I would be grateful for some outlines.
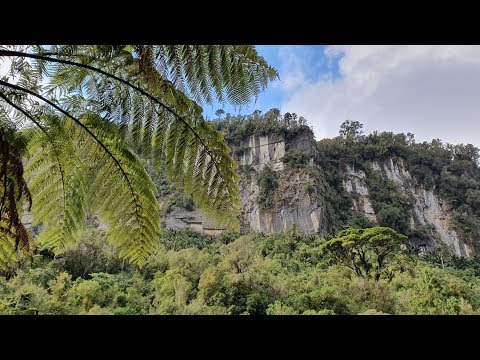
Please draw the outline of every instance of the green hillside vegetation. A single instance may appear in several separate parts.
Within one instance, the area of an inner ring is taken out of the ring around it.
[[[222,132],[225,136],[225,140],[236,154],[241,154],[248,146],[248,138],[253,135],[259,136],[263,136],[268,134],[273,135],[285,135],[287,139],[303,131],[313,132],[307,124],[306,120],[303,116],[298,117],[295,113],[286,113],[282,115],[279,109],[273,108],[263,114],[258,109],[249,115],[239,115],[233,116],[228,113],[223,117],[216,118],[210,121],[214,128]],[[216,114],[220,115],[219,110]]]
[[[363,125],[357,121],[346,120],[341,126],[338,137],[317,141],[318,157],[317,161],[322,170],[309,166],[310,153],[288,149],[283,160],[288,168],[303,169],[311,174],[323,188],[321,192],[325,198],[325,209],[327,217],[328,235],[332,236],[339,231],[348,227],[367,227],[373,225],[363,214],[352,210],[352,196],[346,192],[342,182],[346,179],[345,166],[349,165],[365,172],[372,203],[380,225],[390,227],[403,234],[416,237],[429,236],[427,231],[420,229],[413,231],[409,229],[410,208],[412,199],[406,198],[394,183],[378,171],[373,170],[369,162],[375,160],[381,161],[393,157],[402,158],[416,183],[434,191],[449,203],[453,207],[451,227],[457,231],[467,243],[475,248],[479,247],[476,241],[480,236],[480,188],[479,149],[470,144],[445,144],[439,139],[417,143],[412,133],[374,132],[365,136],[362,131]],[[234,116],[217,112],[220,117],[211,121],[215,128],[222,131],[227,142],[236,153],[240,154],[246,149],[249,135],[283,134],[287,140],[303,131],[312,132],[305,118],[289,113],[281,114],[278,109],[271,109],[263,114],[258,110],[247,116],[240,115]],[[260,205],[267,209],[274,194],[275,186],[274,176],[267,171],[261,174],[259,184],[261,190]]]
[[[355,215],[349,209],[350,203],[342,185],[342,169],[347,164],[365,171],[373,207],[379,220],[379,225],[391,227],[404,234],[419,236],[418,232],[410,233],[408,226],[410,199],[405,198],[394,183],[387,179],[380,173],[373,170],[368,162],[372,160],[383,160],[389,157],[403,158],[408,169],[416,182],[428,189],[432,189],[452,206],[452,228],[459,232],[466,242],[478,249],[479,245],[477,240],[480,236],[480,188],[479,149],[470,144],[444,144],[439,138],[428,142],[416,143],[413,134],[395,134],[391,132],[377,132],[367,135],[362,135],[360,123],[347,121],[343,124],[338,137],[331,139],[323,139],[317,142],[320,159],[327,185],[327,202],[333,209],[330,213],[334,224],[333,232],[350,223]]]
[[[416,250],[407,245],[408,237],[428,235],[408,228],[410,202],[393,183],[371,168],[369,161],[397,157],[403,158],[415,181],[428,189],[432,189],[453,205],[453,226],[474,245],[480,230],[480,181],[478,165],[479,150],[471,145],[449,145],[438,141],[416,143],[412,134],[376,133],[362,136],[360,123],[347,122],[342,125],[339,137],[317,141],[319,170],[309,165],[310,155],[304,152],[288,149],[284,160],[287,168],[307,172],[317,179],[325,200],[325,209],[329,227],[325,235],[300,235],[295,226],[281,234],[266,235],[257,233],[242,235],[229,231],[217,237],[202,235],[190,229],[162,231],[159,249],[141,267],[124,260],[106,240],[106,234],[89,219],[89,227],[78,243],[72,243],[63,253],[55,255],[46,245],[33,246],[33,259],[24,258],[19,266],[0,275],[0,314],[110,314],[123,315],[148,314],[315,315],[353,314],[480,314],[480,257],[460,258],[440,249],[425,256],[419,256]],[[221,131],[232,150],[238,154],[244,151],[248,135],[282,134],[288,138],[302,131],[311,131],[304,120],[272,110],[262,115],[258,112],[246,117],[226,115],[210,122]],[[351,210],[352,198],[343,188],[344,168],[348,164],[366,172],[373,206],[379,219],[379,224],[373,224],[362,214]],[[148,168],[166,213],[174,205],[192,208],[191,197],[184,196],[180,188],[168,183],[164,175]],[[278,185],[275,173],[266,166],[258,180],[261,191],[259,201],[262,207],[269,209]]]
[[[403,237],[390,229],[378,227],[364,230],[350,229],[329,242],[342,241],[353,233],[357,234],[351,240],[351,246],[364,250],[366,265],[358,274],[346,264],[322,238],[315,236],[301,236],[294,228],[283,234],[268,235],[252,234],[242,236],[232,233],[227,233],[217,238],[196,234],[190,230],[168,231],[164,235],[164,248],[148,260],[146,265],[141,269],[118,258],[112,247],[108,246],[101,231],[93,228],[87,231],[80,242],[56,258],[48,249],[37,249],[32,262],[26,261],[21,268],[0,278],[0,314],[231,314],[274,315],[307,314],[316,315],[353,314],[480,314],[480,258],[465,260],[438,253],[421,259],[412,252],[399,250]],[[388,250],[382,265],[378,268],[378,255],[382,249]],[[372,274],[366,274],[364,270],[369,268]],[[376,279],[377,269],[381,275]]]

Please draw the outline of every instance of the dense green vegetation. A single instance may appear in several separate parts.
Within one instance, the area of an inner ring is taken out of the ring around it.
[[[329,253],[332,258],[336,263],[344,265],[355,271],[355,274],[361,277],[372,277],[378,282],[387,265],[393,259],[396,249],[398,253],[401,244],[408,238],[406,236],[399,234],[391,228],[378,226],[365,229],[361,229],[349,228],[342,231],[335,237],[324,243],[321,248]]]
[[[397,185],[392,181],[386,178],[383,174],[378,171],[374,171],[371,167],[365,165],[366,173],[366,181],[373,207],[380,225],[390,227],[404,234],[409,234],[409,226],[410,210],[411,204],[410,199],[406,198],[399,190]]]
[[[103,233],[98,229],[88,230],[81,241],[63,254],[55,257],[48,249],[38,250],[32,262],[26,261],[17,272],[0,277],[0,314],[271,314],[379,314],[463,314],[480,313],[480,259],[463,260],[439,254],[422,259],[412,253],[389,247],[389,261],[385,262],[378,281],[370,277],[360,276],[323,250],[325,241],[318,236],[300,236],[294,228],[283,234],[266,235],[254,234],[239,236],[231,233],[217,239],[188,231],[166,232],[165,249],[152,256],[141,269],[118,258],[113,248],[106,244]],[[387,230],[388,234],[396,236],[394,231]],[[373,228],[370,232],[384,232]]]
[[[282,160],[285,165],[289,168],[298,169],[308,166],[309,162],[309,161],[312,157],[313,156],[305,151],[299,150],[288,150],[290,151],[286,151],[285,155]]]
[[[373,160],[382,161],[390,157],[402,158],[415,181],[427,189],[432,189],[452,206],[452,228],[456,229],[471,245],[476,246],[475,242],[480,236],[480,203],[479,199],[480,187],[479,149],[470,144],[451,145],[442,143],[438,138],[428,142],[416,143],[413,134],[394,134],[390,132],[377,132],[367,135],[362,134],[362,123],[346,121],[342,126],[338,137],[331,139],[323,139],[317,142],[319,153],[319,161],[324,173],[326,189],[327,211],[334,225],[334,231],[351,224],[356,215],[350,211],[351,202],[343,187],[342,182],[345,178],[344,171],[346,164],[365,172],[371,199],[380,225],[391,227],[404,234],[409,235],[408,223],[411,200],[402,195],[396,185],[379,172],[373,170],[369,162]]]
[[[283,135],[286,137],[292,137],[303,131],[308,131],[312,132],[311,128],[307,125],[305,117],[299,117],[294,113],[286,113],[282,115],[279,109],[273,108],[262,115],[260,110],[256,110],[250,115],[239,115],[233,116],[228,113],[223,117],[211,120],[210,123],[215,128],[223,133],[227,142],[232,149],[234,153],[239,154],[243,153],[248,146],[247,142],[249,137],[253,135],[262,136],[267,134],[274,135]],[[217,116],[222,114],[217,111]]]
[[[266,165],[259,174],[258,179],[259,193],[257,201],[259,205],[261,210],[266,211],[271,211],[273,207],[274,203],[275,194],[278,187],[278,183],[277,176],[276,172],[271,169]]]

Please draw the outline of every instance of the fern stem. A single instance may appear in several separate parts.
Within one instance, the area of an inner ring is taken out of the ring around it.
[[[3,193],[0,210],[0,220],[3,213],[3,210],[6,198],[7,190],[7,176],[8,154],[8,145],[4,139],[4,135],[2,131],[1,138],[2,136],[1,143],[2,148],[1,150],[3,159],[2,166],[2,170],[1,170],[3,181]]]

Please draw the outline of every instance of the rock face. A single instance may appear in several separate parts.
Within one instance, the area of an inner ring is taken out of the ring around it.
[[[305,188],[311,184],[312,180],[308,174],[293,171],[289,170],[279,171],[278,178],[279,187],[276,194],[275,205],[272,209],[262,210],[257,201],[260,189],[257,183],[258,173],[253,169],[249,176],[242,175],[241,192],[242,209],[241,228],[242,233],[246,233],[252,231],[257,231],[266,233],[281,232],[296,224],[298,228],[302,233],[309,234],[322,232],[325,223],[324,216],[324,210],[321,201],[317,200],[314,195],[308,193]]]
[[[296,224],[299,231],[306,234],[320,233],[324,232],[326,223],[321,188],[314,178],[309,173],[302,170],[288,169],[282,161],[287,151],[303,151],[311,155],[309,165],[316,166],[316,159],[317,152],[313,135],[308,130],[286,139],[285,135],[251,136],[246,142],[245,150],[236,156],[236,160],[241,167],[241,197],[242,209],[240,221],[242,234],[252,231],[267,233],[281,232]],[[219,233],[224,230],[217,227],[209,221],[197,210],[191,211],[175,206],[164,218],[165,227],[171,229],[177,229],[188,226],[202,233],[211,234]],[[258,203],[258,197],[260,190],[257,178],[266,165],[276,173],[278,180],[278,186],[274,201],[275,205],[270,209],[262,210]]]
[[[363,212],[367,217],[370,220],[374,222],[377,221],[376,215],[374,211],[373,207],[370,201],[369,192],[366,183],[366,175],[364,171],[360,170],[356,170],[349,165],[347,165],[346,168],[347,178],[344,182],[344,186],[347,192],[353,195],[353,204],[352,208],[357,211]]]
[[[275,135],[265,136],[251,136],[248,141],[248,148],[241,154],[237,160],[240,165],[252,166],[257,171],[262,170],[264,166],[268,165],[275,171],[279,171],[284,169],[284,164],[282,160],[285,154],[285,140],[283,136]]]
[[[307,132],[303,132],[288,140],[282,135],[252,136],[249,140],[249,146],[237,159],[239,163],[243,167],[241,185],[241,198],[242,204],[241,227],[242,233],[257,231],[266,233],[281,232],[296,224],[299,230],[304,234],[321,233],[325,227],[324,210],[321,197],[316,186],[314,178],[305,172],[287,168],[283,162],[286,151],[305,151],[313,157],[309,160],[312,166],[315,162],[316,150],[313,135]],[[275,198],[275,205],[272,209],[262,210],[257,201],[260,190],[258,183],[258,176],[266,166],[275,171],[278,179],[278,187]]]
[[[472,249],[462,241],[460,236],[453,230],[449,228],[449,215],[450,207],[431,190],[427,190],[415,182],[406,168],[404,161],[400,158],[388,158],[383,161],[372,161],[371,165],[374,170],[383,172],[387,178],[397,184],[399,189],[412,200],[411,217],[410,224],[411,228],[415,229],[421,227],[429,229],[430,235],[445,244],[458,256],[469,256],[473,254]],[[372,220],[376,220],[369,197],[368,189],[366,185],[364,172],[347,166],[346,170],[349,179],[345,182],[345,187],[346,191],[352,194],[354,198],[353,208],[364,212],[367,217]],[[435,244],[431,241],[419,241],[415,245],[431,249]]]
[[[195,209],[193,210],[188,210],[178,206],[174,206],[172,210],[164,216],[164,224],[165,228],[177,230],[182,228],[189,227],[203,234],[210,235],[218,235],[222,233],[225,229],[216,226],[213,222],[208,220],[201,212]]]
[[[243,150],[237,152],[235,157],[241,168],[241,195],[242,209],[240,221],[242,233],[257,231],[265,233],[273,233],[285,231],[295,223],[300,232],[307,234],[324,233],[327,227],[327,219],[325,213],[324,188],[320,181],[306,168],[299,169],[289,168],[282,160],[289,151],[302,151],[309,155],[309,169],[321,172],[318,162],[318,155],[313,134],[305,130],[297,134],[288,136],[275,134],[263,136],[252,136],[245,140]],[[435,194],[434,190],[428,190],[417,184],[410,174],[402,158],[387,158],[381,161],[372,161],[370,164],[373,170],[382,172],[386,177],[398,185],[399,188],[412,202],[410,225],[412,229],[428,230],[431,240],[413,239],[413,244],[428,250],[434,247],[438,243],[447,245],[458,256],[471,256],[473,251],[449,225],[449,205]],[[378,220],[370,199],[365,172],[350,166],[345,166],[344,188],[352,197],[352,209],[363,213],[374,223]],[[174,229],[189,226],[203,233],[215,235],[223,231],[205,218],[199,211],[189,211],[176,207],[164,219],[166,227]],[[259,176],[266,166],[275,172],[278,184],[271,208],[262,209],[258,202],[260,190],[258,180]]]

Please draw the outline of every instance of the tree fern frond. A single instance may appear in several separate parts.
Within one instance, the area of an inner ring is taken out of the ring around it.
[[[39,132],[33,135],[29,144],[26,171],[25,175],[34,200],[32,208],[33,224],[42,223],[43,229],[36,241],[49,245],[58,253],[64,250],[67,246],[75,241],[79,231],[84,225],[86,216],[85,207],[85,198],[86,188],[84,180],[80,175],[81,171],[76,170],[80,167],[76,161],[78,155],[72,145],[73,139],[72,134],[64,130],[64,126],[56,126],[54,134],[49,134],[49,138],[62,139],[62,147],[54,142],[44,140],[43,134]]]
[[[19,261],[19,257],[17,252],[15,249],[15,235],[9,232],[3,224],[0,224],[0,269],[4,270],[10,268]]]
[[[160,230],[159,222],[160,209],[155,197],[155,187],[137,156],[130,151],[125,143],[112,136],[112,131],[96,132],[102,142],[107,146],[113,157],[103,156],[102,152],[95,152],[94,148],[99,147],[90,137],[90,144],[84,146],[92,149],[91,154],[85,158],[84,162],[88,168],[86,172],[92,181],[88,199],[89,208],[93,213],[98,211],[99,217],[107,224],[107,233],[111,242],[120,249],[120,255],[140,265],[144,264],[147,258],[153,251],[159,238]],[[101,119],[92,115],[82,117],[92,130],[101,125]],[[122,166],[124,173],[119,170],[112,158],[116,158]],[[126,186],[125,179],[129,182],[131,186]]]
[[[26,174],[34,199],[32,213],[35,223],[42,223],[43,228],[38,241],[53,247],[57,253],[62,252],[67,246],[78,238],[79,230],[83,227],[87,212],[96,213],[107,226],[107,234],[111,243],[120,248],[120,255],[142,266],[146,259],[153,251],[159,238],[159,206],[155,198],[155,188],[138,158],[126,148],[126,144],[112,137],[95,115],[87,114],[80,119],[91,131],[95,131],[96,135],[109,150],[114,157],[106,155],[104,150],[91,136],[82,136],[83,129],[76,126],[72,123],[59,124],[55,127],[57,134],[63,140],[60,156],[65,173],[65,190],[68,201],[65,207],[61,206],[62,188],[60,178],[53,170],[55,166],[51,163],[55,160],[52,146],[40,140],[41,133],[36,134],[39,138],[30,143]],[[122,164],[122,172],[113,159]],[[61,136],[57,133],[59,128],[63,129]],[[131,186],[127,186],[124,180],[128,180]]]
[[[3,116],[7,125],[10,118],[22,126],[29,120],[44,128],[33,137],[42,147],[31,146],[28,166],[29,182],[38,205],[31,209],[44,228],[41,239],[60,251],[76,237],[88,211],[96,211],[107,225],[110,239],[119,249],[122,256],[141,265],[152,251],[159,233],[158,204],[154,196],[155,188],[135,153],[164,171],[169,181],[184,189],[187,196],[192,196],[197,207],[220,224],[238,228],[239,199],[237,166],[230,156],[230,150],[225,144],[222,134],[213,129],[202,117],[202,108],[197,104],[228,100],[235,105],[245,105],[279,75],[260,57],[252,46],[178,45],[146,45],[127,48],[123,45],[103,46],[53,46],[48,50],[40,46],[33,47],[37,54],[25,53],[30,47],[0,48],[0,57],[12,57],[12,76],[20,75],[15,84],[7,78],[0,80],[0,90],[9,88],[12,93],[7,96],[13,107],[24,104],[9,116]],[[45,74],[53,74],[43,94],[41,80]],[[16,176],[15,180],[19,185],[18,196],[28,190]],[[61,199],[63,195],[63,207],[58,206]],[[127,149],[133,145],[134,153]],[[76,202],[65,199],[74,197]]]
[[[19,260],[17,250],[21,250],[24,254],[29,255],[30,243],[31,239],[27,231],[21,221],[22,207],[21,198],[26,199],[29,208],[31,205],[31,196],[24,179],[23,166],[21,155],[24,145],[24,139],[20,136],[12,129],[0,128],[0,268],[4,269],[11,266]]]
[[[154,97],[142,90],[138,89],[140,91],[152,100],[160,104],[171,113],[175,115],[174,120],[170,125],[175,124],[179,121],[183,122],[185,131],[192,132],[200,143],[202,148],[209,154],[208,161],[213,163],[222,178],[229,185],[224,187],[225,192],[217,192],[218,199],[210,199],[217,203],[228,202],[232,204],[232,211],[228,212],[223,212],[217,211],[209,205],[209,202],[202,199],[209,195],[208,186],[208,182],[205,181],[197,182],[197,185],[203,186],[208,188],[203,188],[193,187],[194,191],[198,192],[198,196],[194,196],[194,200],[197,206],[220,224],[238,228],[237,217],[239,206],[239,197],[234,193],[239,191],[236,183],[240,176],[235,172],[236,164],[229,156],[228,149],[224,143],[220,133],[216,131],[202,119],[198,119],[195,123],[187,117],[181,117],[174,111],[160,102]],[[18,90],[23,91],[40,99],[56,109],[70,118],[91,135],[104,150],[109,151],[93,133],[72,116],[47,99],[27,89],[0,80],[0,84]],[[173,156],[170,163],[166,165],[167,173],[171,163],[173,167]],[[197,173],[196,178],[205,174],[203,173]],[[174,144],[172,136],[169,143]],[[154,76],[150,80],[155,81]],[[172,178],[167,176],[167,180]],[[117,165],[121,168],[120,164]]]

